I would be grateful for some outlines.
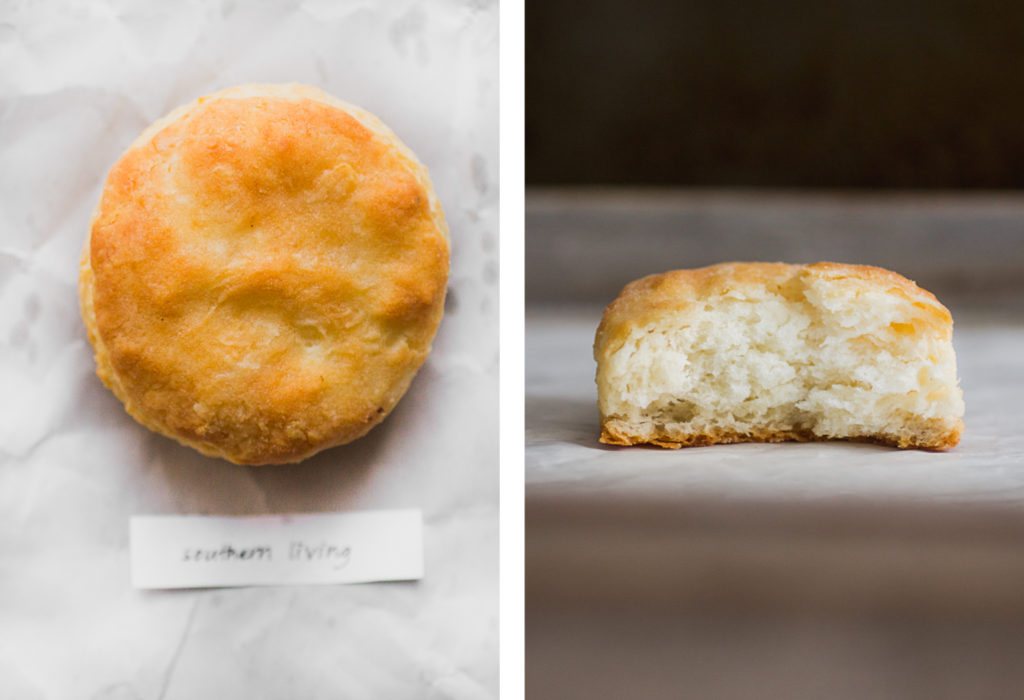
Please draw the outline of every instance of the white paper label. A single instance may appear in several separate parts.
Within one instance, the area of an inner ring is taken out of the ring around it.
[[[389,510],[340,513],[234,517],[206,516],[133,516],[130,521],[131,564],[132,584],[137,588],[156,589],[269,585],[352,583],[420,579],[423,575],[422,516],[420,510]]]

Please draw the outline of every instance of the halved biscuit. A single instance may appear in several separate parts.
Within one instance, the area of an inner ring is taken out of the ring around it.
[[[730,263],[655,275],[630,283],[606,310],[596,336],[595,353],[603,443],[623,445],[652,444],[668,447],[751,441],[862,439],[903,447],[946,449],[959,443],[964,406],[958,385],[950,313],[934,296],[898,274],[876,267],[835,264]]]

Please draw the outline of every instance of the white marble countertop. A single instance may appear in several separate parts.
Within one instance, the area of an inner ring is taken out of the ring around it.
[[[497,2],[249,2],[23,3],[8,7],[0,21],[0,361],[0,698],[126,700],[190,698],[493,698],[498,692],[497,199]],[[247,468],[204,457],[137,425],[98,380],[77,307],[77,264],[91,212],[108,168],[144,127],[178,105],[228,85],[255,82],[307,82],[378,114],[429,168],[453,235],[448,307],[430,358],[393,414],[367,437],[294,466]],[[420,508],[424,515],[426,577],[414,583],[157,591],[136,591],[129,586],[128,518],[136,514],[253,514],[380,509]]]
[[[656,496],[664,500],[673,494],[728,499],[798,499],[843,498],[989,502],[1024,506],[1024,412],[1019,403],[1024,384],[1024,317],[954,308],[954,340],[966,405],[965,432],[960,446],[944,454],[843,442],[727,445],[675,450],[612,447],[600,444],[592,345],[601,307],[535,307],[527,316],[526,349],[526,494]]]

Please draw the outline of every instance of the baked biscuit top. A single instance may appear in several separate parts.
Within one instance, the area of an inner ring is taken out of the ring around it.
[[[143,134],[111,170],[94,217],[82,269],[83,311],[97,355],[99,374],[140,421],[204,452],[246,463],[294,461],[330,444],[346,442],[365,433],[391,411],[427,355],[442,314],[448,270],[449,243],[445,221],[425,170],[389,130],[372,116],[313,89],[299,86],[246,86],[213,95],[176,111]]]

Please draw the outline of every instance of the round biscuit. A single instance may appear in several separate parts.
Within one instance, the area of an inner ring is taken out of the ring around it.
[[[95,351],[97,374],[141,424],[205,453],[243,464],[292,463],[362,436],[390,413],[427,357],[442,315],[449,265],[449,238],[444,216],[425,168],[385,125],[369,113],[305,85],[248,85],[221,91],[173,111],[144,132],[111,169],[94,215],[79,270],[82,314]]]

